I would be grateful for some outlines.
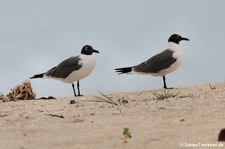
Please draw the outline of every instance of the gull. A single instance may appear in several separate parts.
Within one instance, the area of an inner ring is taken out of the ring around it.
[[[181,64],[183,60],[183,51],[180,45],[179,44],[180,41],[184,40],[189,41],[189,39],[187,38],[185,38],[177,34],[174,34],[170,36],[168,40],[168,48],[162,52],[150,58],[146,61],[138,65],[137,65],[130,67],[117,68],[114,70],[120,74],[142,74],[146,75],[159,76],[163,77],[163,84],[164,84],[163,88],[167,89],[171,89],[172,88],[168,88],[166,84],[166,79],[165,75],[166,75],[176,70]]]
[[[59,80],[65,83],[69,83],[72,84],[72,88],[74,93],[75,98],[77,95],[74,86],[74,82],[78,82],[77,83],[78,96],[82,96],[80,93],[80,87],[79,81],[84,78],[90,75],[94,68],[96,64],[96,60],[93,54],[94,53],[98,53],[100,52],[92,48],[93,47],[89,45],[85,45],[82,49],[80,55],[71,57],[61,62],[61,63],[44,73],[37,74],[31,77],[30,78],[30,79],[39,78],[50,79]]]

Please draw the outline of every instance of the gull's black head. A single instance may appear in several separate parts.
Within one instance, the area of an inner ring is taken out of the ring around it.
[[[90,55],[92,55],[92,53],[98,53],[100,52],[92,48],[92,46],[88,45],[86,45],[82,48],[81,53],[81,54]]]
[[[172,34],[168,40],[168,42],[173,42],[179,44],[180,41],[185,40],[189,41],[189,39],[187,38],[181,37],[181,36],[177,34],[173,34],[173,36]]]

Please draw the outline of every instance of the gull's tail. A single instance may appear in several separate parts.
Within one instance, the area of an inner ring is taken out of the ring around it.
[[[128,73],[132,72],[132,67],[126,67],[122,68],[117,68],[115,69],[118,74],[121,74]]]
[[[43,78],[43,77],[45,73],[40,73],[42,74],[37,74],[31,77],[30,78],[30,79],[39,78]]]

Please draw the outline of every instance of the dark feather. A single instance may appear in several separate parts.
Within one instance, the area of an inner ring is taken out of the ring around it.
[[[43,75],[46,73],[40,73],[42,74],[37,74],[32,77],[30,77],[30,79],[39,78],[43,78]]]
[[[71,73],[74,71],[78,70],[80,69],[82,65],[79,64],[80,59],[79,56],[75,56],[77,57],[71,57],[67,59],[62,62],[57,66],[49,70],[46,74],[46,76],[54,77],[59,78],[66,78]]]
[[[120,74],[127,73],[132,71],[132,67],[125,67],[123,68],[118,68],[114,69],[117,70],[115,71],[119,73],[117,74]]]
[[[173,56],[174,51],[173,51],[169,49],[166,50],[156,55],[144,62],[136,66],[134,66],[133,70],[137,72],[150,73],[156,73],[171,66],[176,60]]]

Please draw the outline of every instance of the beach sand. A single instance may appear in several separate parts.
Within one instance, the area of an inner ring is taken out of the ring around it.
[[[129,93],[118,93],[106,95],[115,101],[118,105],[102,102],[97,102],[99,99],[93,96],[84,96],[84,97],[47,100],[31,100],[10,102],[0,103],[0,149],[63,149],[83,149],[87,148],[92,149],[96,149],[100,148],[105,149],[150,149],[162,149],[169,148],[173,149],[184,148],[198,145],[198,148],[218,148],[216,147],[206,147],[206,145],[216,145],[225,147],[225,142],[218,142],[218,135],[221,129],[225,128],[225,84],[220,84],[204,85],[181,88],[177,88],[172,90],[162,90],[164,89],[146,91]],[[128,128],[131,138],[126,138],[123,134],[124,128]],[[173,97],[165,99],[158,99],[165,94]],[[70,100],[76,100],[76,104],[70,104]],[[125,105],[117,101],[129,101]]]

